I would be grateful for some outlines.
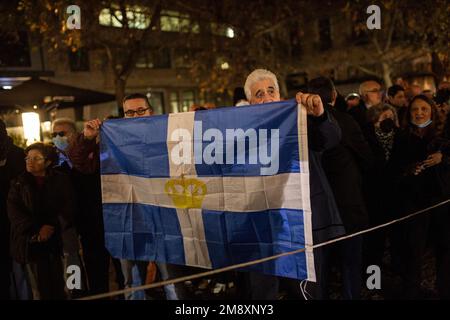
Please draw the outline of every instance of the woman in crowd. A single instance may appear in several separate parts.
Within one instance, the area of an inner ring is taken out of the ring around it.
[[[434,102],[424,95],[418,95],[410,102],[405,119],[405,128],[395,139],[392,157],[393,172],[398,182],[397,198],[398,202],[398,211],[405,215],[428,207],[448,198],[450,194],[449,157],[450,152],[449,141],[441,136],[438,132],[437,113]],[[436,208],[430,213],[424,213],[402,223],[402,270],[404,290],[404,298],[421,298],[421,290],[420,285],[422,260],[428,237],[433,236],[436,259],[437,287],[440,297],[444,299],[450,299],[450,222],[449,205]]]
[[[395,108],[388,104],[380,104],[370,108],[367,115],[369,123],[364,132],[366,138],[372,150],[374,156],[374,160],[372,170],[365,176],[364,185],[364,190],[365,198],[369,214],[370,225],[375,226],[386,222],[392,218],[393,205],[394,199],[394,192],[392,182],[392,177],[389,167],[395,137],[399,130],[399,124]],[[366,240],[365,261],[366,265],[382,265],[387,229],[381,229],[367,235]]]
[[[71,252],[75,250],[73,238],[74,230],[72,221],[74,204],[70,181],[68,176],[51,169],[57,158],[55,149],[51,146],[40,143],[35,143],[26,148],[26,171],[12,182],[8,198],[8,213],[11,224],[11,250],[13,258],[25,267],[33,293],[33,299],[62,299],[66,298],[62,258],[63,252]]]

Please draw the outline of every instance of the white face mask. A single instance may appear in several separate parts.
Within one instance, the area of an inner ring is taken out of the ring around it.
[[[412,119],[411,122],[411,123],[416,126],[420,128],[424,128],[428,126],[432,123],[432,121],[430,118],[427,122],[420,124],[415,123]]]
[[[57,149],[58,149],[61,151],[65,151],[68,147],[69,146],[68,139],[66,136],[62,137],[58,135],[54,138],[52,140]]]

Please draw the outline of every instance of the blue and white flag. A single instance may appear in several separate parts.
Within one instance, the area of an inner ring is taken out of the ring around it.
[[[106,245],[112,256],[125,259],[155,261],[213,269],[255,260],[306,247],[307,251],[248,267],[244,269],[279,276],[315,281],[314,260],[310,247],[313,243],[312,236],[309,181],[306,112],[293,101],[241,107],[220,108],[212,110],[106,121],[101,128],[101,176]]]

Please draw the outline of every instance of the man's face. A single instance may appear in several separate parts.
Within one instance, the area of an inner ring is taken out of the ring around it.
[[[255,83],[250,87],[251,93],[250,104],[259,104],[272,102],[276,102],[280,101],[280,95],[278,89],[277,91],[275,85],[271,79],[264,79]]]
[[[398,91],[395,95],[394,97],[389,96],[389,101],[391,105],[398,107],[406,107],[407,105],[407,99],[404,91]]]
[[[380,84],[374,81],[368,81],[365,85],[364,95],[365,99],[364,99],[366,103],[372,106],[381,103],[382,99],[382,93]]]
[[[67,124],[57,124],[53,126],[53,130],[52,134],[55,136],[67,137],[69,139],[72,137],[75,132],[71,126]]]
[[[145,100],[140,98],[138,98],[134,99],[126,100],[123,105],[124,112],[125,118],[142,117],[146,116],[150,116],[153,114],[153,110],[148,106]]]

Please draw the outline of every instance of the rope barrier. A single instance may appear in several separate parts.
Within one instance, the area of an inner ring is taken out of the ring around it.
[[[174,284],[191,280],[201,278],[236,269],[242,268],[277,259],[281,257],[292,255],[306,251],[306,249],[314,249],[338,242],[380,229],[388,226],[411,218],[415,216],[431,210],[450,202],[450,198],[444,201],[406,216],[401,218],[395,219],[386,223],[370,228],[354,233],[311,246],[307,244],[305,248],[295,250],[260,259],[243,263],[233,265],[209,271],[173,279],[163,281],[151,284],[134,287],[115,291],[81,298],[77,300],[93,300],[106,298],[136,291],[151,289],[163,286],[170,284]]]

